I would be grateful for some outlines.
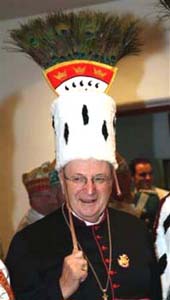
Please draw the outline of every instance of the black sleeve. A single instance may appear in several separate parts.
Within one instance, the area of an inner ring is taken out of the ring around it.
[[[5,262],[9,272],[11,283],[15,296],[15,300],[59,300],[63,299],[59,284],[59,275],[56,270],[52,270],[52,272],[50,268],[45,273],[43,272],[41,273],[39,265],[37,265],[37,257],[35,260],[29,248],[26,240],[24,236],[22,236],[22,232],[16,234],[11,243]]]

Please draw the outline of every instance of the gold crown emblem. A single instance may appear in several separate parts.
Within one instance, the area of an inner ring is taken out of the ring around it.
[[[95,75],[101,77],[102,78],[106,76],[106,72],[104,72],[100,69],[98,69],[94,68],[93,71]]]
[[[84,74],[86,69],[86,67],[75,67],[74,70],[76,74]]]
[[[67,72],[65,71],[61,72],[59,71],[55,76],[58,80],[62,80],[63,78],[67,77]]]
[[[128,268],[129,266],[130,261],[128,256],[125,254],[121,254],[123,255],[119,255],[118,262],[119,265],[124,268]]]

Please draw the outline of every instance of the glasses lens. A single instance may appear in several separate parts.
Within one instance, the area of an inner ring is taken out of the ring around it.
[[[103,184],[110,180],[110,177],[104,175],[100,175],[100,177],[98,174],[96,177],[95,175],[92,179],[94,184]]]
[[[78,175],[74,175],[76,176],[66,177],[65,175],[65,179],[67,180],[71,180],[70,181],[77,185],[82,185],[86,184],[87,180],[88,179],[84,176]]]

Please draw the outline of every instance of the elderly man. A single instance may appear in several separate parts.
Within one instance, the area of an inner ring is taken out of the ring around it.
[[[52,109],[53,125],[55,130],[57,153],[56,166],[58,170],[61,184],[66,200],[66,205],[39,221],[29,226],[16,234],[9,249],[6,262],[10,273],[12,286],[17,299],[45,300],[70,299],[76,300],[89,299],[95,300],[100,299],[138,299],[160,300],[160,288],[156,262],[153,252],[148,240],[148,235],[143,223],[135,217],[127,213],[106,208],[112,191],[112,185],[114,181],[118,193],[120,192],[115,174],[115,169],[117,165],[115,154],[115,133],[112,121],[115,117],[115,104],[112,98],[106,94],[90,91],[78,92],[60,96],[53,104]],[[107,129],[99,131],[97,125],[103,127],[103,118],[106,119]],[[86,105],[85,114],[90,116],[86,123],[82,111]],[[70,110],[75,105],[76,116],[70,116]],[[93,111],[94,107],[98,110],[97,114]]]
[[[31,225],[16,235],[10,248],[6,261],[10,271],[13,288],[17,299],[30,299],[34,300],[43,299],[86,299],[110,299],[118,298],[123,299],[155,299],[160,300],[159,289],[159,281],[157,277],[157,271],[152,252],[149,246],[146,233],[143,226],[138,219],[128,214],[110,209],[106,209],[112,188],[113,168],[109,162],[91,158],[86,160],[80,159],[71,161],[64,166],[60,172],[60,176],[64,191],[68,198],[76,234],[78,250],[75,247],[72,251],[71,226],[69,220],[69,210],[68,206],[64,206],[51,215],[46,217],[37,223]]]
[[[85,49],[90,56],[96,43],[101,39],[103,44],[103,36],[99,29],[101,24],[102,29],[109,25],[111,31],[113,27],[113,19],[117,24],[118,18],[114,19],[102,13],[94,14],[81,12],[78,16],[72,13],[66,16],[61,13],[47,20],[44,30],[40,30],[44,21],[37,19],[31,35],[35,36],[35,30],[38,25],[37,39],[41,34],[48,33],[38,42],[30,38],[31,47],[36,45],[36,49],[30,53],[37,54],[37,48],[40,44],[40,58],[45,62],[46,76],[59,96],[52,104],[52,121],[56,142],[56,165],[66,202],[62,207],[46,217],[22,230],[16,234],[10,246],[6,261],[10,273],[12,285],[17,300],[59,300],[63,299],[80,300],[111,300],[115,299],[156,300],[161,300],[159,279],[155,257],[148,239],[148,233],[143,223],[134,216],[107,207],[112,190],[112,184],[115,183],[117,193],[120,193],[115,170],[117,166],[115,155],[115,134],[116,108],[114,100],[104,92],[115,76],[116,68],[105,65],[106,55],[99,55],[100,47],[90,60],[82,60],[76,59],[82,57]],[[73,45],[76,38],[73,53],[74,57],[73,61],[68,61],[71,56],[69,51],[66,62],[51,66],[56,62],[56,46],[59,51],[59,60],[66,54],[61,52],[61,43]],[[50,66],[44,59],[42,43],[45,41],[44,47],[48,46],[48,58],[52,53]],[[107,41],[108,45],[103,49],[109,49],[109,56],[112,51],[111,44],[115,50],[115,43],[111,42],[112,35],[110,31]],[[50,51],[46,40],[48,34],[53,47],[55,51]],[[76,33],[73,39],[69,36],[73,24]],[[80,42],[79,35],[86,45],[78,50]],[[93,39],[94,35],[98,35],[95,44]],[[115,61],[113,54],[109,61]],[[29,35],[33,24],[31,21]],[[25,38],[25,30],[21,36]],[[53,38],[59,38],[57,43]],[[119,53],[122,55],[122,45]],[[92,47],[88,51],[89,43]],[[102,58],[102,62],[95,59]],[[17,40],[20,35],[16,34]],[[25,26],[28,31],[29,26]],[[25,42],[29,42],[28,37]]]

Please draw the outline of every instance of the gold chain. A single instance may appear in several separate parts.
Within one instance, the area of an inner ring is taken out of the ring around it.
[[[104,288],[103,288],[98,276],[92,264],[86,254],[83,252],[85,255],[85,259],[86,259],[93,274],[98,284],[99,288],[102,292],[103,294],[102,298],[105,300],[109,299],[108,298],[107,292],[109,283],[111,267],[112,263],[112,240],[111,236],[110,219],[108,209],[106,210],[107,220],[108,231],[109,247],[109,263],[108,274],[106,283],[106,287]],[[70,226],[64,211],[64,203],[62,206],[62,213],[64,217],[65,221],[69,228],[70,230]],[[79,248],[83,251],[82,247],[78,241]]]

